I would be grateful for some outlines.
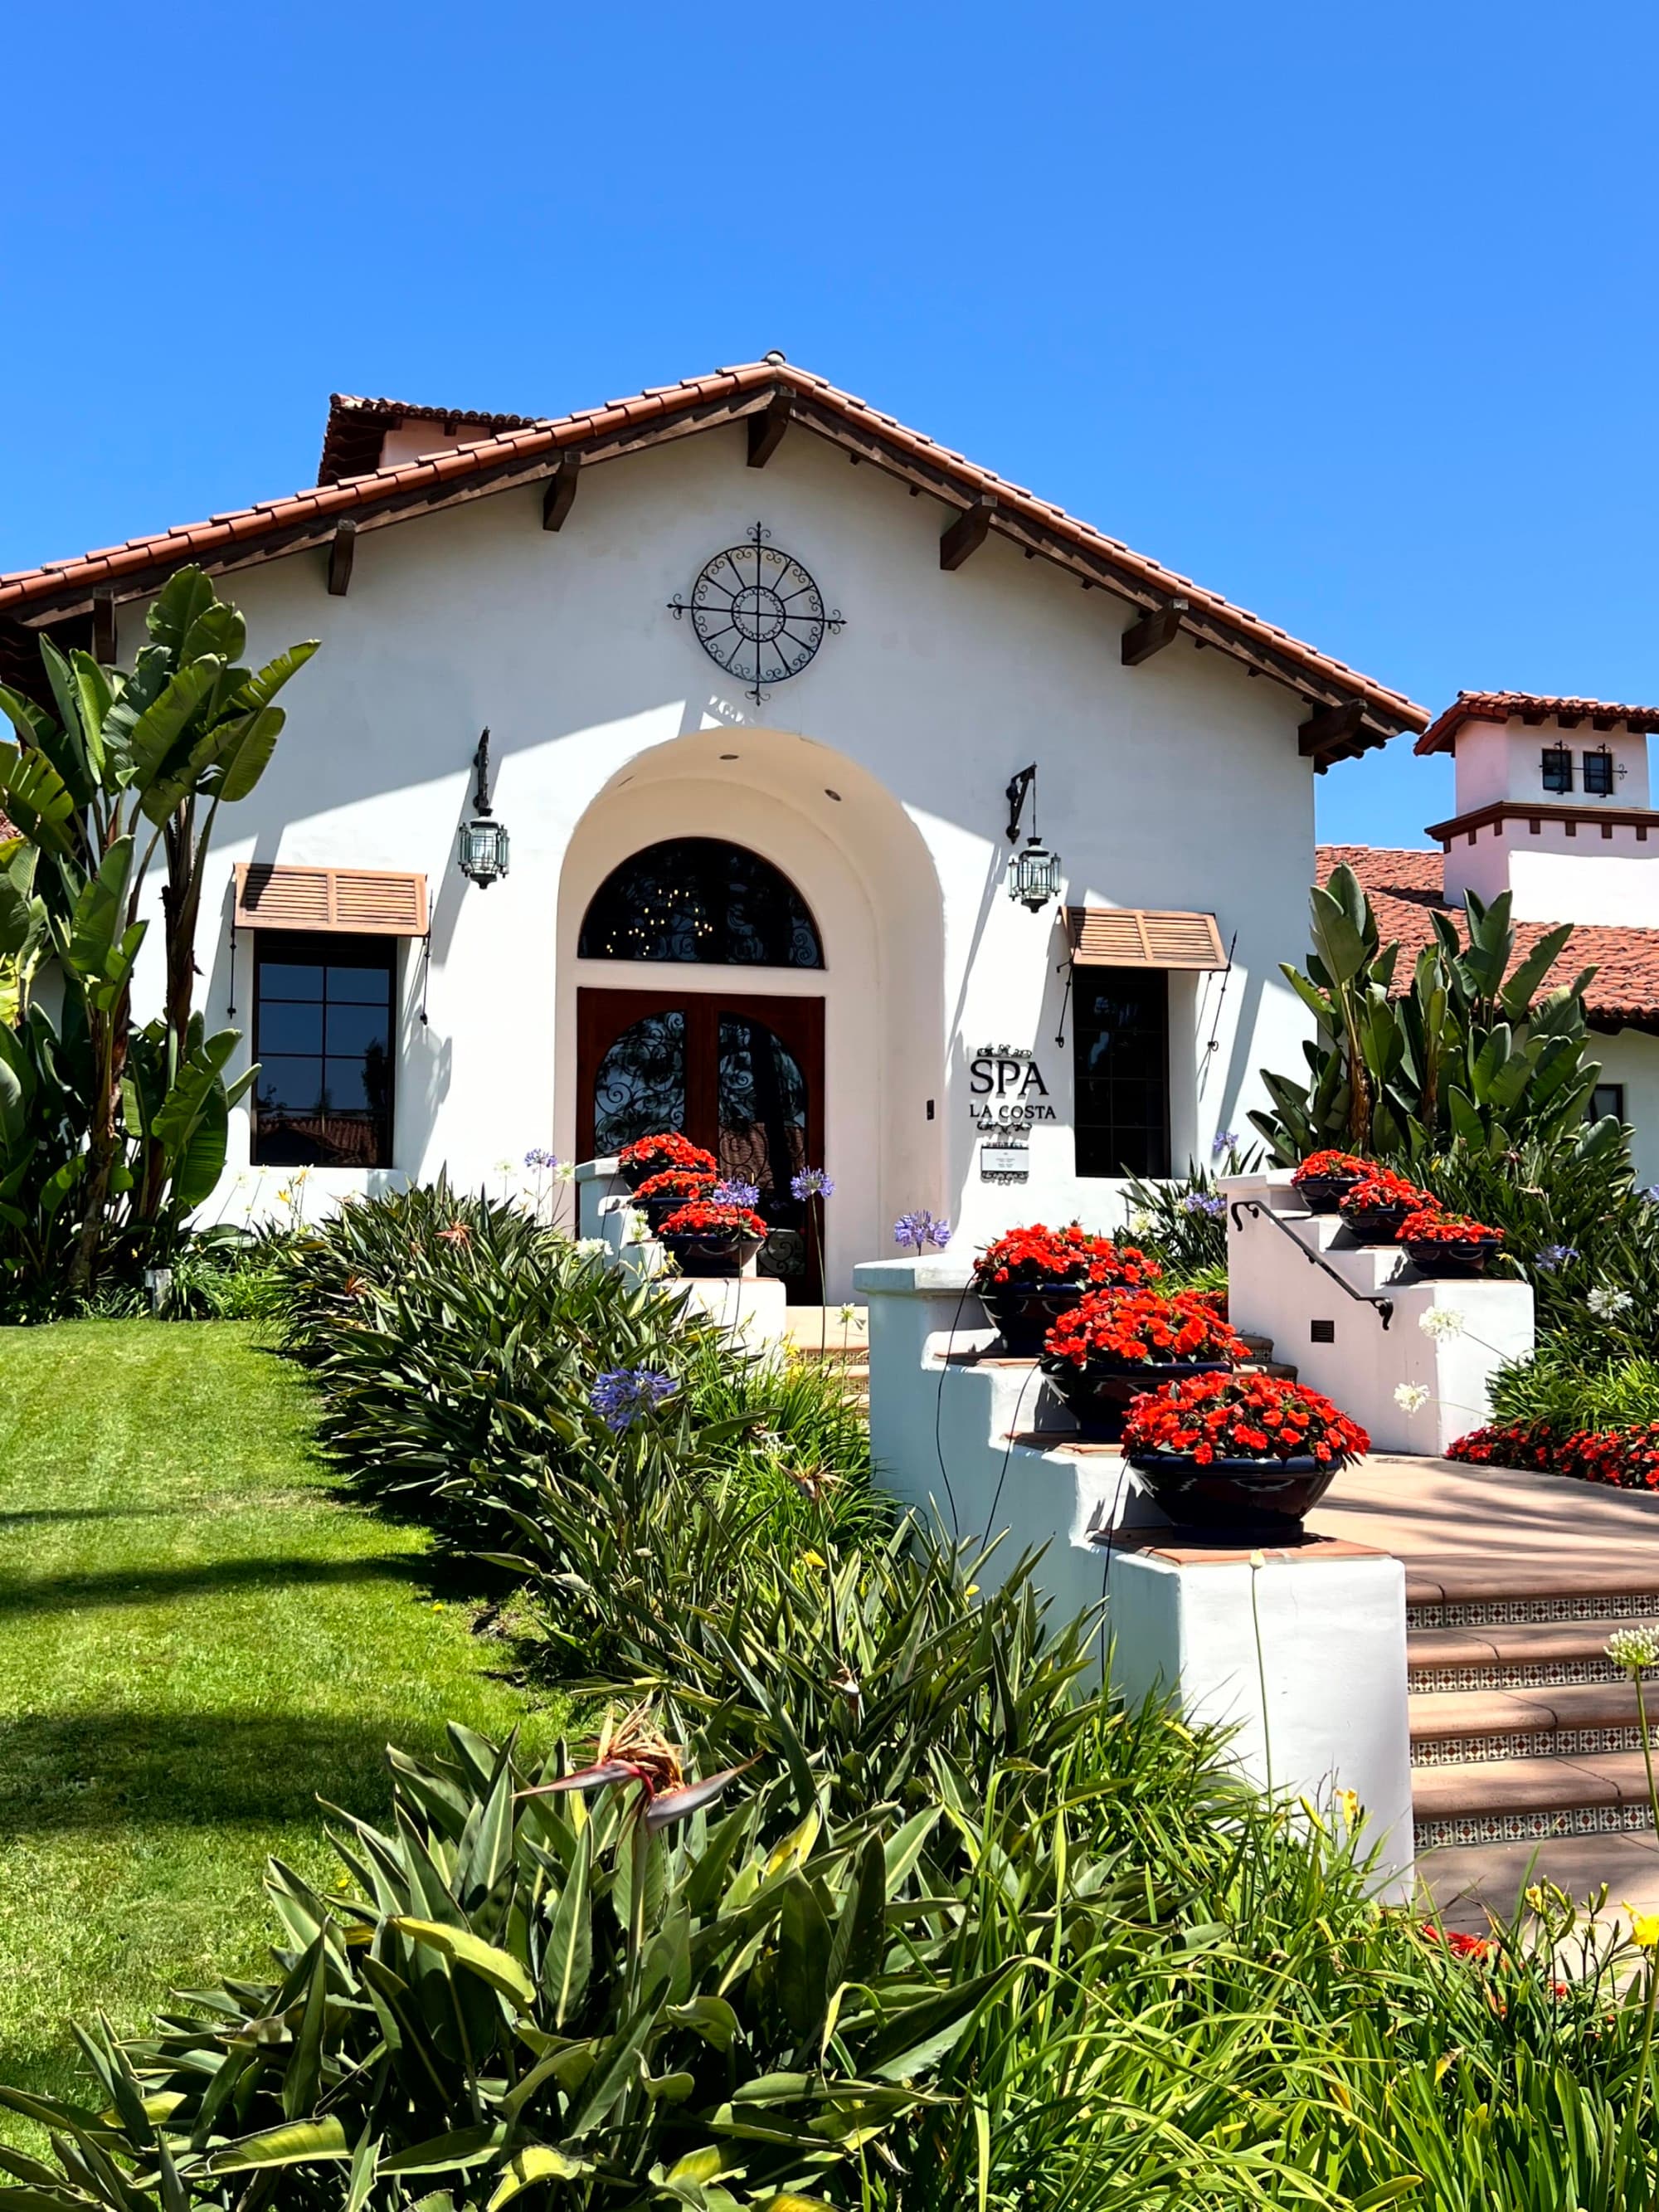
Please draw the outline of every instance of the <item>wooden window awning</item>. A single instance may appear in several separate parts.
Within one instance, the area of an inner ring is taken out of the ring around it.
[[[1073,961],[1079,965],[1195,970],[1221,970],[1228,966],[1215,916],[1207,913],[1072,907],[1066,913]]]
[[[424,874],[242,862],[235,869],[234,927],[240,929],[264,928],[422,938],[428,931],[428,885]]]

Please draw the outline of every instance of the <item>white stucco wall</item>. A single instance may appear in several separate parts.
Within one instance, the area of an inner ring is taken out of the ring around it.
[[[1629,1028],[1610,1033],[1593,1032],[1589,1044],[1589,1055],[1601,1064],[1602,1081],[1624,1085],[1626,1121],[1632,1128],[1632,1158],[1638,1183],[1650,1188],[1659,1187],[1659,1036]]]
[[[1605,747],[1614,757],[1614,790],[1607,804],[1621,808],[1645,808],[1649,804],[1648,740],[1622,728],[1606,732],[1595,731],[1587,720],[1566,730],[1553,720],[1529,726],[1517,719],[1505,724],[1471,720],[1460,726],[1454,739],[1455,811],[1462,814],[1501,799],[1547,799],[1597,804],[1583,793],[1582,755]],[[1564,747],[1573,754],[1574,784],[1571,795],[1545,793],[1540,760],[1545,748]]]
[[[1118,641],[1131,611],[993,538],[956,574],[938,568],[943,507],[795,430],[762,474],[746,470],[742,428],[726,428],[587,471],[564,529],[544,532],[536,486],[359,536],[349,597],[325,594],[324,554],[305,551],[230,576],[222,586],[246,613],[255,655],[317,635],[324,649],[289,690],[289,723],[259,790],[225,818],[207,887],[198,954],[210,1025],[223,1024],[233,994],[227,936],[232,866],[239,859],[423,870],[434,892],[428,1025],[418,1021],[419,949],[404,956],[395,1145],[398,1172],[476,1182],[537,1143],[570,1153],[576,1124],[574,1007],[579,981],[651,986],[665,970],[633,966],[579,975],[573,945],[585,896],[625,851],[669,834],[736,836],[794,874],[825,931],[825,975],[725,969],[714,980],[747,992],[823,989],[826,1002],[831,1294],[846,1285],[853,1261],[890,1251],[891,1216],[915,1204],[951,1214],[971,1237],[1046,1212],[1118,1222],[1112,1187],[1075,1179],[1071,1135],[1071,1029],[1059,1047],[1066,953],[1056,908],[1031,916],[1005,896],[1004,785],[1035,757],[1043,829],[1063,856],[1066,902],[1211,909],[1237,953],[1231,975],[1172,979],[1172,1131],[1176,1164],[1260,1102],[1259,1068],[1296,1069],[1306,1019],[1276,965],[1304,947],[1313,857],[1313,771],[1297,752],[1297,697],[1183,639],[1137,671],[1121,667]],[[848,619],[808,669],[757,710],[714,666],[667,603],[759,515]],[[986,1042],[1034,1053],[1056,1117],[1033,1128],[1028,1186],[979,1182],[967,1064]],[[511,877],[482,893],[453,866],[478,730],[491,726],[497,809],[512,832]],[[238,1024],[251,1027],[252,952],[241,939],[234,985]],[[314,1198],[367,1179],[316,1170]],[[138,642],[140,609],[121,611],[122,657]],[[249,1131],[238,1114],[230,1172],[246,1166]],[[140,994],[158,973],[152,944]]]

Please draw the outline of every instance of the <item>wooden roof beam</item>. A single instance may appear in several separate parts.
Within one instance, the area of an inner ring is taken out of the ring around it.
[[[547,478],[543,499],[542,527],[544,532],[557,532],[562,528],[570,511],[575,495],[580,464],[579,455],[574,451],[566,451],[561,455],[557,466]]]
[[[353,567],[357,526],[352,519],[342,516],[335,525],[330,545],[327,569],[327,591],[329,595],[343,597],[348,595]]]
[[[779,391],[763,411],[747,417],[747,466],[757,469],[763,467],[778,448],[793,417],[793,400],[787,392]]]
[[[1353,700],[1316,709],[1298,727],[1299,752],[1304,758],[1316,758],[1356,740],[1360,735],[1366,708],[1364,700]]]
[[[983,495],[961,511],[942,533],[939,544],[939,565],[942,571],[951,572],[958,568],[986,542],[998,504],[994,495]]]
[[[1174,642],[1180,631],[1182,617],[1189,605],[1185,597],[1176,596],[1162,606],[1151,610],[1122,632],[1121,659],[1123,666],[1138,666]]]

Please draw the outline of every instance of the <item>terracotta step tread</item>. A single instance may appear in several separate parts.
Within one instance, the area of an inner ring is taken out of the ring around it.
[[[1636,1751],[1462,1763],[1415,1769],[1413,1779],[1413,1817],[1422,1821],[1476,1814],[1646,1803],[1648,1789],[1642,1753]]]
[[[1407,1577],[1407,1605],[1516,1601],[1532,1599],[1653,1596],[1659,1613],[1659,1547],[1630,1545],[1628,1553],[1615,1559],[1577,1554],[1569,1529],[1564,1528],[1556,1557],[1548,1561],[1482,1561],[1455,1558],[1417,1559],[1409,1563]]]
[[[1415,1742],[1441,1738],[1573,1729],[1627,1727],[1638,1723],[1638,1710],[1635,1686],[1627,1680],[1604,1683],[1580,1683],[1516,1689],[1413,1692],[1408,1698],[1411,1737]]]
[[[1530,1622],[1450,1628],[1409,1628],[1407,1637],[1407,1667],[1413,1674],[1431,1669],[1500,1665],[1528,1665],[1601,1658],[1607,1638],[1619,1628],[1632,1626],[1632,1622],[1607,1619],[1599,1620]]]

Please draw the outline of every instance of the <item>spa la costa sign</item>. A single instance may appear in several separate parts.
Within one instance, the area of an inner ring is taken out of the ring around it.
[[[1048,1086],[1031,1050],[1001,1044],[981,1046],[969,1060],[969,1121],[977,1129],[1024,1129],[1040,1122],[1055,1122],[1057,1116],[1049,1098]]]

